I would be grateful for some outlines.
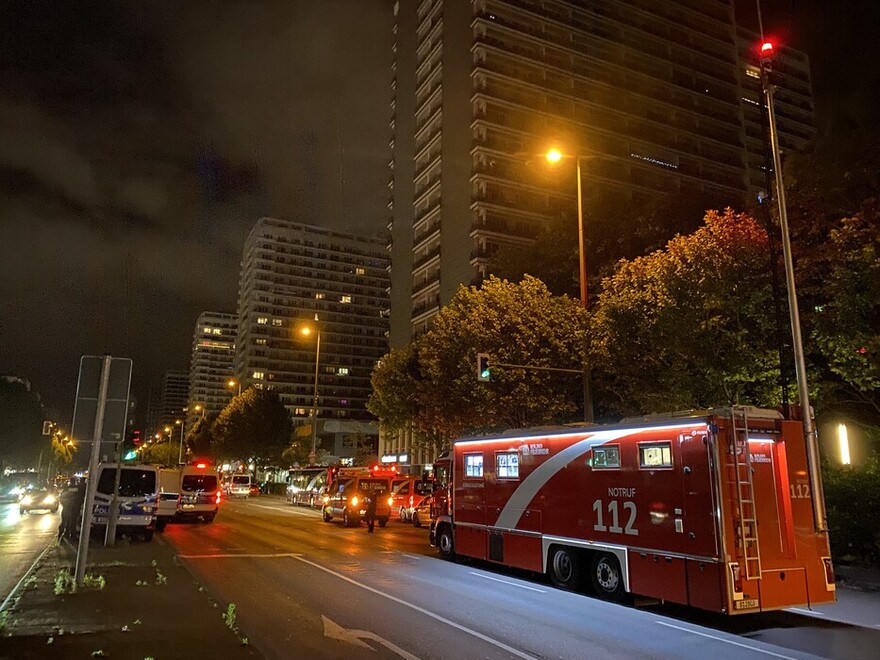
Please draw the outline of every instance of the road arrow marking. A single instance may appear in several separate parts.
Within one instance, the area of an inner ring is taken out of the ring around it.
[[[370,631],[351,629],[346,629],[322,615],[325,636],[334,639],[375,651],[371,646],[362,641],[362,639],[369,639],[382,645],[406,660],[419,660],[419,658],[399,647],[389,641]]]

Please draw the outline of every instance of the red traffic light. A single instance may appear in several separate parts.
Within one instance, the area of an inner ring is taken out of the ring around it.
[[[774,53],[775,47],[773,43],[769,41],[764,41],[761,46],[761,52],[762,56],[770,56]]]

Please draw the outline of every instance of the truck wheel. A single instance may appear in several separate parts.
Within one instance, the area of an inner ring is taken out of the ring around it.
[[[377,519],[379,524],[380,528],[384,528],[387,524],[389,519],[386,517],[381,518]]]
[[[215,517],[216,513],[211,513],[204,516],[203,519],[205,523],[212,523]]]
[[[347,527],[351,527],[354,526],[354,525],[348,513],[348,509],[344,509],[346,510],[343,510],[343,516],[342,518],[343,526]]]
[[[326,522],[331,522],[332,518],[329,514],[326,509],[322,509],[322,513],[323,521]]]
[[[142,532],[142,537],[144,542],[151,542],[153,537],[153,530],[146,530]]]
[[[549,573],[551,581],[557,587],[568,590],[573,590],[580,584],[581,578],[581,568],[578,556],[575,551],[570,548],[556,548],[552,551],[549,566]]]
[[[453,560],[455,556],[454,549],[454,541],[450,525],[446,524],[445,523],[437,533],[437,544],[442,557],[449,560]]]
[[[163,532],[166,526],[168,521],[164,519],[157,519],[155,525],[155,530],[159,532]]]
[[[591,575],[592,584],[597,595],[602,599],[616,602],[622,600],[625,594],[622,574],[618,560],[614,555],[603,553],[598,553],[593,560]]]
[[[413,515],[412,519],[412,523],[414,527],[419,528],[421,527],[421,522],[420,520],[417,512],[414,512]]]

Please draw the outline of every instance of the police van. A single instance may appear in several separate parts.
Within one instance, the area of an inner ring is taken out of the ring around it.
[[[212,523],[218,511],[221,498],[221,493],[217,473],[211,470],[206,462],[198,462],[180,469],[179,496],[177,511],[178,518],[200,518],[205,522]]]
[[[157,505],[159,489],[159,474],[155,466],[123,464],[119,476],[119,485],[117,490],[118,516],[116,529],[117,534],[126,533],[139,535],[146,541],[151,541],[155,527]],[[100,463],[97,473],[93,523],[96,527],[106,526],[108,522],[108,515],[117,476],[117,463]]]

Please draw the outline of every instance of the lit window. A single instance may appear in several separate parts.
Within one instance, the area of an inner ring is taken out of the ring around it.
[[[639,447],[640,467],[645,468],[672,468],[671,443],[667,441],[666,442],[648,443],[641,443]]]
[[[252,375],[254,379],[260,380],[264,379],[265,375],[266,374],[262,371],[254,371]]]
[[[619,446],[614,445],[608,446],[594,447],[592,451],[592,469],[601,469],[620,468]]]
[[[348,375],[349,373],[349,369],[345,367],[340,367],[337,371],[338,376],[339,375]]]
[[[257,338],[256,337],[255,342],[257,345],[265,345],[267,344],[267,340],[264,338]]]
[[[206,334],[211,334],[212,330],[212,328],[208,326],[204,326],[206,327],[203,327],[203,332]]]
[[[758,69],[753,67],[747,67],[745,72],[747,76],[756,79],[760,79],[760,73]]]
[[[498,452],[496,455],[496,474],[499,479],[519,479],[519,458],[517,452]]]
[[[258,317],[257,319],[257,323],[263,325],[268,323],[268,318],[266,317]]]
[[[340,302],[346,304],[351,303],[352,300],[350,295],[342,295],[340,298]]]
[[[318,300],[322,300],[325,298],[325,294],[323,293],[315,293],[315,299]]]
[[[481,453],[464,454],[464,461],[465,477],[472,478],[483,478],[483,454]]]
[[[302,416],[302,415],[306,415],[307,412],[305,408],[297,408],[294,410],[294,414]]]
[[[283,322],[282,319],[280,319],[274,318],[276,319],[272,319],[272,325],[276,327],[277,327],[281,326]]]
[[[355,274],[358,275],[365,275],[365,268],[361,267],[357,267],[355,270]]]

